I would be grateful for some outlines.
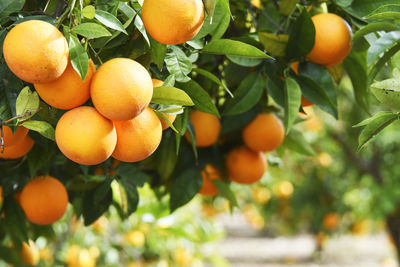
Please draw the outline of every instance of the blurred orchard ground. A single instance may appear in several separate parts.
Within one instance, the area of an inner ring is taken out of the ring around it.
[[[144,0],[137,1],[95,0],[0,0],[0,176],[0,264],[16,266],[225,266],[239,264],[287,264],[357,266],[396,266],[400,251],[400,200],[398,159],[400,104],[400,6],[397,0],[245,0]],[[281,247],[273,253],[262,256],[264,247]],[[290,255],[292,246],[304,249],[304,254]],[[231,225],[243,228],[235,238]],[[245,263],[241,262],[240,253],[247,253]],[[360,261],[367,254],[371,261]]]

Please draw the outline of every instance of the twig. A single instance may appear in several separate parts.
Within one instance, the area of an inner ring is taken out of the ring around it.
[[[3,122],[4,124],[8,124],[13,121],[18,119],[34,115],[35,114],[41,110],[43,108],[39,107],[38,109],[34,111],[29,111],[31,110],[26,111],[24,114],[18,115],[8,120]]]
[[[374,153],[371,159],[367,161],[366,161],[361,158],[357,156],[353,149],[350,148],[348,144],[344,141],[342,137],[337,134],[333,133],[331,133],[332,138],[339,144],[341,145],[344,151],[346,156],[353,162],[361,173],[365,173],[369,174],[375,179],[378,184],[382,184],[383,183],[383,179],[379,168],[379,163],[380,155],[379,151],[376,146],[374,149]]]

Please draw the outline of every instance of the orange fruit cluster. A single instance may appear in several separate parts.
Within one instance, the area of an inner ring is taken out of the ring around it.
[[[167,127],[162,125],[160,120],[153,110],[148,107],[153,94],[153,83],[149,73],[144,67],[134,60],[126,58],[114,58],[101,65],[97,70],[93,62],[89,59],[89,68],[83,81],[73,67],[69,59],[69,52],[67,43],[63,35],[54,26],[44,21],[30,20],[17,25],[6,36],[3,48],[6,61],[12,72],[25,81],[33,84],[40,97],[49,105],[59,109],[68,110],[58,121],[55,132],[56,142],[61,152],[68,158],[77,163],[85,165],[94,165],[102,163],[111,156],[122,161],[133,162],[145,159],[155,151],[161,141],[162,129]],[[23,156],[29,151],[33,144],[32,140],[26,136],[27,129],[20,127],[13,135],[9,128],[5,127],[5,147],[3,153],[0,153],[1,158],[11,159]],[[82,106],[91,98],[94,107]]]

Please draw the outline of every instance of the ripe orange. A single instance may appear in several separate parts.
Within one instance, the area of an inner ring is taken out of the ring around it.
[[[199,147],[205,147],[210,146],[215,143],[218,139],[221,128],[220,121],[215,115],[196,110],[190,114],[190,119],[194,128],[196,145]],[[187,131],[185,136],[188,141],[191,142],[191,139]]]
[[[156,40],[161,43],[168,44],[179,44],[184,43],[192,39],[200,30],[204,21],[204,6],[201,0],[144,0],[142,8],[142,19],[147,32]]]
[[[175,114],[171,114],[163,113],[172,124],[175,120],[177,115]],[[161,123],[162,129],[163,130],[165,130],[169,128],[169,125],[161,118],[159,118]]]
[[[162,135],[162,131],[161,124],[158,117],[151,108],[146,108],[139,116],[127,121],[114,121],[117,134],[117,145],[112,155],[115,159],[126,162],[135,162],[140,161],[150,156],[157,148],[161,141]]]
[[[201,172],[202,178],[202,186],[199,192],[200,194],[205,195],[213,196],[219,193],[217,188],[212,181],[212,180],[217,179],[221,179],[221,172],[212,165],[210,164],[206,164],[204,168]]]
[[[24,81],[31,83],[43,83],[52,81],[61,76],[67,66],[69,57],[69,49],[66,39],[58,29],[49,23],[37,20],[30,20],[21,23],[14,27],[7,35],[4,41],[3,48],[4,57],[8,66],[14,74]]]
[[[95,108],[91,107],[84,106],[75,108],[65,113],[59,120],[55,130],[56,142],[59,148],[64,155],[71,160],[77,163],[85,165],[94,165],[102,163],[110,157],[114,150],[117,142],[117,134],[113,122],[107,119],[97,112]]]
[[[243,140],[247,147],[255,151],[271,151],[277,148],[283,142],[285,133],[284,132],[284,127],[280,119],[273,114],[267,113],[258,114],[257,117],[244,128],[242,134]]]
[[[274,191],[276,195],[280,198],[284,198],[283,199],[291,197],[294,191],[294,187],[292,183],[288,181],[281,181],[281,182],[277,184],[274,188]]]
[[[22,126],[18,127],[15,133],[16,134],[13,134],[12,129],[8,126],[3,126],[3,135],[4,147],[12,146],[18,143],[23,140],[26,136],[29,130],[26,128]]]
[[[31,240],[29,240],[28,243],[24,242],[22,243],[21,258],[23,262],[24,263],[31,266],[37,266],[40,260],[40,252],[38,248],[35,243]]]
[[[143,247],[146,241],[146,237],[144,233],[142,231],[138,230],[130,230],[124,235],[126,242],[135,247]]]
[[[251,150],[244,146],[233,149],[229,152],[226,161],[226,165],[229,179],[237,183],[244,184],[251,184],[256,182],[262,178],[267,169],[267,164],[266,159],[263,153],[259,152],[255,152]]]
[[[20,204],[28,220],[33,223],[41,225],[49,225],[59,220],[64,214],[67,208],[68,202],[68,194],[63,184],[55,178],[50,176],[39,176],[30,181],[22,190],[20,198]]]
[[[91,59],[89,62],[89,68],[84,82],[79,75],[74,69],[71,63],[69,62],[67,67],[63,74],[60,77],[53,81],[48,83],[40,83],[34,84],[36,90],[39,95],[47,104],[56,108],[65,110],[74,108],[79,106],[85,103],[89,99],[90,95],[90,84],[93,76],[96,70],[95,65]]]
[[[25,136],[20,142],[12,146],[7,147],[6,146],[2,152],[0,148],[0,158],[5,159],[17,159],[22,157],[26,155],[32,148],[34,144],[34,142],[29,136]]]
[[[326,229],[331,230],[335,229],[338,226],[340,218],[339,218],[338,214],[331,212],[333,213],[328,213],[323,219],[323,225]]]
[[[137,116],[147,107],[151,100],[153,92],[153,87],[150,75],[144,67],[135,61],[127,58],[114,58],[102,65],[96,72],[92,80],[91,87],[91,97],[94,105],[99,112],[104,116],[115,121],[124,121],[132,119]]]
[[[314,103],[308,100],[303,96],[301,98],[301,103],[302,107],[305,107],[313,105]],[[292,63],[291,63],[290,67],[298,76],[299,72],[298,70],[299,68],[299,63],[300,62],[296,61]]]
[[[175,120],[177,115],[175,114],[171,114],[163,113],[172,124]],[[163,81],[156,79],[152,79],[153,87],[159,87],[163,85]],[[169,128],[169,126],[161,117],[160,120],[162,126],[162,130]]]
[[[326,13],[313,16],[312,18],[315,28],[315,41],[314,46],[310,53],[306,56],[310,61],[317,64],[328,66],[336,65],[346,58],[351,49],[352,32],[350,27],[344,19],[337,15],[332,13]]]

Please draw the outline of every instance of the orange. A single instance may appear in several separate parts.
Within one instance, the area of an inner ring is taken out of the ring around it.
[[[2,152],[0,148],[0,158],[5,159],[17,159],[22,157],[26,155],[32,148],[34,144],[34,142],[29,136],[25,136],[20,142],[12,146],[7,147],[6,146]]]
[[[350,27],[347,22],[337,15],[332,13],[325,13],[313,16],[312,18],[315,28],[315,42],[311,52],[307,55],[307,59],[314,63],[326,66],[336,65],[346,58],[351,49],[352,32]]]
[[[159,87],[163,86],[163,81],[156,79],[152,78],[154,79],[152,79],[153,87]]]
[[[35,243],[31,240],[29,240],[28,243],[24,242],[22,243],[21,258],[23,262],[24,263],[31,266],[37,266],[40,260],[40,252],[38,248]]]
[[[274,188],[274,192],[281,198],[290,198],[294,191],[294,187],[292,183],[288,181],[281,181],[281,182],[277,184]]]
[[[299,63],[300,62],[296,61],[290,64],[290,68],[298,75],[299,73],[298,68],[299,70]],[[305,107],[313,105],[314,103],[308,100],[303,96],[301,98],[301,103],[302,107]]]
[[[170,122],[173,123],[175,120],[177,115],[175,114],[173,114],[163,113]],[[162,130],[165,130],[169,128],[169,126],[161,117],[160,120],[162,126]]]
[[[141,247],[145,245],[146,239],[145,235],[142,231],[138,230],[132,230],[128,232],[124,235],[125,239],[130,245],[137,247]]]
[[[65,113],[59,120],[55,130],[56,142],[59,148],[64,155],[71,160],[77,163],[85,165],[94,165],[102,163],[110,157],[114,150],[117,142],[117,134],[113,122],[104,117],[92,107],[83,106],[81,107],[75,108]]]
[[[179,44],[184,43],[192,39],[200,30],[204,21],[204,6],[201,0],[144,0],[142,8],[142,19],[147,32],[156,40],[161,43],[168,44]]]
[[[176,265],[181,266],[191,266],[192,262],[193,264],[194,257],[192,253],[188,250],[187,249],[182,247],[183,248],[178,248],[173,254],[173,260]]]
[[[21,79],[30,83],[43,83],[52,81],[61,76],[67,67],[69,56],[69,49],[66,39],[58,29],[49,23],[37,20],[29,20],[16,25],[7,35],[4,41],[3,48],[4,57],[8,66],[13,73]]]
[[[26,128],[22,126],[19,126],[14,134],[12,130],[9,126],[3,126],[3,133],[4,147],[12,146],[18,143],[24,139],[27,134],[29,130]]]
[[[267,169],[267,164],[266,159],[263,153],[259,152],[255,152],[251,150],[244,146],[233,149],[229,152],[226,161],[226,165],[228,174],[231,181],[242,184],[251,184],[256,182],[262,178]]]
[[[215,115],[196,110],[190,114],[190,119],[194,129],[196,145],[199,147],[205,147],[213,145],[218,139],[221,128],[220,121]],[[187,141],[191,142],[191,139],[187,131],[186,136]]]
[[[242,134],[243,140],[247,147],[255,151],[271,151],[277,148],[283,142],[285,133],[284,132],[284,127],[280,119],[273,114],[269,113],[264,113],[257,115],[257,117],[244,128]]]
[[[173,114],[163,113],[172,124],[174,122],[176,118],[176,114]],[[163,81],[156,79],[152,79],[153,87],[159,87],[163,85]],[[165,130],[170,127],[169,126],[161,117],[160,120],[162,126],[162,130]]]
[[[40,83],[34,84],[36,90],[40,97],[49,105],[56,108],[66,110],[74,108],[79,106],[85,103],[89,99],[90,95],[90,86],[91,80],[96,70],[95,65],[91,59],[89,62],[89,68],[84,82],[79,75],[74,69],[70,61],[64,73],[60,77],[53,81],[48,83]]]
[[[27,184],[26,184],[21,193],[20,200],[20,204],[28,220],[34,224],[43,225],[49,225],[59,220],[64,214],[67,208],[68,202],[68,194],[63,184],[55,178],[50,176],[40,176],[33,179]]]
[[[217,179],[221,179],[221,175],[220,171],[210,164],[206,164],[204,168],[201,172],[202,178],[202,186],[199,192],[200,194],[205,195],[213,196],[219,193],[217,188],[212,181],[212,180]]]
[[[334,213],[328,213],[323,219],[323,225],[326,229],[331,230],[335,229],[338,226],[340,217],[339,219],[339,217],[338,214]]]
[[[124,58],[116,58],[108,61],[97,70],[92,80],[91,89],[91,97],[94,105],[99,112],[104,116],[115,121],[124,121],[132,119],[137,116],[147,107],[151,100],[153,92],[153,87],[151,78],[147,70],[141,65],[132,59]]]
[[[161,124],[158,117],[151,108],[146,108],[141,114],[133,119],[126,121],[114,121],[118,139],[116,147],[112,155],[116,159],[125,162],[135,162],[140,161],[150,156],[157,148],[161,141],[162,135],[162,131]]]

